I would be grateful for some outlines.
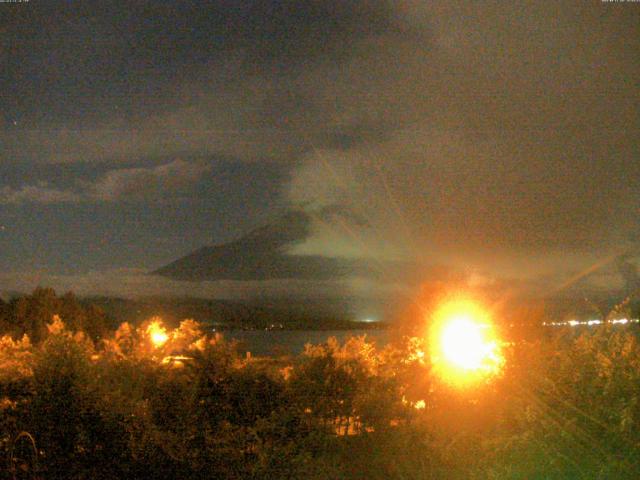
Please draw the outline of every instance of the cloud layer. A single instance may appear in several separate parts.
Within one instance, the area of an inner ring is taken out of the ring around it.
[[[0,187],[0,204],[16,205],[26,203],[44,204],[77,202],[82,199],[81,195],[74,192],[61,190],[49,187],[46,183],[40,183],[36,185],[26,185],[16,189],[8,186]]]
[[[100,295],[127,298],[134,298],[154,296],[209,298],[216,299],[243,300],[259,298],[274,298],[294,296],[300,299],[318,299],[326,297],[336,297],[348,290],[352,295],[368,298],[390,293],[389,287],[384,289],[364,279],[356,278],[337,281],[322,281],[289,279],[261,281],[215,281],[191,282],[170,280],[163,277],[148,274],[143,269],[127,268],[88,272],[75,275],[66,275],[54,274],[42,271],[18,272],[0,272],[0,281],[3,287],[0,294],[15,292],[28,293],[38,286],[47,285],[60,292],[73,291],[81,296]]]
[[[16,188],[6,186],[0,189],[0,204],[50,204],[92,202],[114,202],[124,200],[133,201],[150,200],[161,200],[164,195],[173,195],[185,191],[199,181],[204,174],[211,170],[211,166],[201,162],[189,162],[178,159],[171,162],[152,167],[124,168],[118,168],[110,170],[93,182],[83,181],[79,187],[73,190],[62,190],[51,187],[45,182],[40,182],[35,185],[26,185]]]
[[[254,187],[251,177],[259,176],[267,163],[285,163],[288,176],[276,179],[282,197],[264,201],[272,215],[284,207],[304,208],[311,212],[330,206],[350,214],[317,219],[311,239],[293,248],[292,253],[371,258],[372,262],[401,261],[423,266],[443,265],[492,277],[556,278],[570,276],[615,253],[638,249],[640,208],[639,143],[637,116],[640,102],[636,80],[640,75],[640,10],[631,4],[574,1],[557,3],[439,2],[404,0],[385,2],[320,0],[308,2],[215,2],[189,7],[172,2],[136,2],[125,17],[118,2],[106,1],[87,27],[88,3],[70,8],[38,7],[30,18],[15,17],[5,24],[1,54],[9,67],[1,85],[4,92],[0,160],[7,163],[75,169],[82,162],[103,167],[102,174],[67,187],[52,183],[21,183],[0,186],[0,205],[109,203],[124,210],[124,200],[153,203],[168,196],[196,198],[198,181],[220,157],[239,163],[246,174],[235,193],[239,201],[221,221],[221,209],[209,205],[212,220],[198,231],[222,224],[225,230],[246,215],[242,197],[258,198],[264,187]],[[208,189],[224,188],[226,178],[219,178]],[[174,235],[196,236],[176,225]]]
[[[392,253],[420,264],[441,263],[498,276],[533,277],[565,275],[585,268],[613,252],[637,248],[640,212],[639,177],[631,175],[638,158],[637,121],[638,91],[631,81],[640,71],[631,51],[638,46],[637,10],[605,9],[599,4],[523,5],[402,2],[399,13],[409,27],[425,34],[417,39],[388,36],[360,43],[360,53],[342,66],[329,87],[346,126],[352,118],[361,123],[376,118],[386,126],[384,134],[341,148],[320,148],[305,157],[295,169],[287,192],[291,202],[311,209],[335,203],[367,219],[368,228],[346,222],[318,223],[315,237],[295,250],[319,254],[350,254],[380,258]],[[308,95],[319,92],[309,83]]]

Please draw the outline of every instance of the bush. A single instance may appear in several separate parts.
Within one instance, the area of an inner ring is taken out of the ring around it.
[[[137,327],[125,323],[111,335],[95,343],[83,333],[70,331],[58,316],[52,316],[39,343],[7,336],[0,338],[0,446],[6,454],[16,433],[25,429],[35,437],[40,453],[41,474],[48,478],[298,479],[353,478],[384,479],[414,479],[637,478],[640,469],[640,347],[635,330],[604,328],[518,342],[505,349],[506,361],[502,376],[462,391],[434,379],[422,339],[411,337],[379,351],[360,338],[308,347],[297,359],[239,359],[234,345],[220,336],[206,337],[196,322],[186,321],[174,330],[165,328],[157,318]]]

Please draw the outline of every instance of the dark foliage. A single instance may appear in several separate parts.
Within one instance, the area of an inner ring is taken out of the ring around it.
[[[41,478],[70,479],[381,479],[636,479],[640,471],[640,348],[635,325],[568,332],[514,343],[505,348],[505,369],[499,377],[463,390],[445,384],[433,374],[419,338],[413,337],[379,351],[359,337],[340,344],[331,338],[323,345],[309,346],[298,358],[239,359],[233,344],[220,337],[203,337],[196,322],[185,321],[177,330],[167,332],[171,339],[162,345],[151,345],[147,328],[124,325],[101,341],[80,331],[91,314],[70,295],[58,298],[49,290],[38,290],[29,298],[0,305],[2,312],[17,312],[40,337],[39,343],[0,337],[0,454],[8,457],[18,432],[29,431],[38,444],[38,464],[33,466]],[[66,326],[43,316],[63,312],[74,320]],[[21,324],[8,320],[12,332]],[[12,478],[8,469],[0,478]]]

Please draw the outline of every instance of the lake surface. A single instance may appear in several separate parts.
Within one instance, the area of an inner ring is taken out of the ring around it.
[[[388,332],[384,330],[372,330],[325,330],[321,331],[315,330],[233,330],[221,332],[226,339],[239,341],[239,353],[243,355],[248,351],[253,355],[262,356],[285,354],[301,354],[306,343],[317,344],[324,343],[330,337],[336,337],[341,343],[349,337],[366,335],[366,341],[373,342],[379,347],[383,347],[388,341]]]

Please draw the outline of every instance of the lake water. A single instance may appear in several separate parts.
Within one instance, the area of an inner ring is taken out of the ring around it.
[[[341,343],[349,337],[366,335],[366,340],[375,343],[379,348],[387,344],[388,334],[386,330],[326,330],[322,331],[312,330],[234,330],[222,332],[226,339],[239,341],[239,351],[243,356],[248,350],[252,355],[263,356],[282,354],[298,354],[302,352],[306,343],[317,344],[324,343],[330,337],[336,337]]]
[[[367,340],[375,343],[378,348],[383,347],[389,342],[389,334],[387,330],[364,329],[360,330],[247,330],[231,330],[222,332],[225,338],[239,341],[239,353],[244,356],[248,351],[257,356],[265,356],[285,354],[300,354],[304,349],[305,343],[317,344],[325,343],[329,337],[335,337],[342,343],[349,337],[365,335]],[[571,327],[578,326],[584,328],[600,325],[601,323],[588,322],[568,321],[569,322],[546,323],[546,327],[553,326]],[[640,321],[636,319],[623,319],[609,322],[613,324],[626,324],[617,326],[623,327],[627,324],[636,324]]]

